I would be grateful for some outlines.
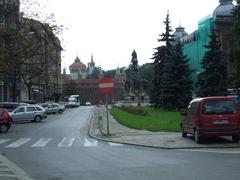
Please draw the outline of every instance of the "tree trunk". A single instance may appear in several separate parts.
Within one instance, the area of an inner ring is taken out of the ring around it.
[[[28,100],[32,100],[31,91],[31,84],[27,84],[28,96]]]

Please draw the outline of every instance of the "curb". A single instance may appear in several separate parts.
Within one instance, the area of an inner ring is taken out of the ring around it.
[[[224,146],[219,146],[213,147],[205,146],[197,147],[193,146],[183,147],[169,147],[146,145],[142,144],[132,143],[121,141],[116,141],[108,139],[103,137],[99,137],[95,135],[92,133],[94,117],[93,112],[90,118],[88,119],[90,119],[88,131],[88,135],[92,138],[105,142],[108,142],[122,144],[134,146],[150,148],[161,149],[171,150],[175,150],[180,149],[178,150],[185,149],[229,149],[240,148],[240,143],[239,145],[229,146],[228,147]],[[104,134],[103,135],[104,137]]]

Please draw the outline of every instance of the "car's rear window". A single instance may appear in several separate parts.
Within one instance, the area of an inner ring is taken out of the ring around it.
[[[38,106],[34,107],[38,110],[36,111],[42,111],[44,110],[40,107]]]
[[[211,115],[220,114],[236,114],[237,112],[236,107],[233,101],[223,100],[219,100],[215,101],[208,101],[204,102],[203,107],[203,114]]]

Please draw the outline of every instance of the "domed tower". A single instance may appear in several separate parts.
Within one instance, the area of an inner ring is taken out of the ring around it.
[[[70,74],[72,79],[74,80],[81,79],[85,79],[86,72],[85,74],[86,69],[86,65],[82,63],[79,57],[77,56],[74,62],[75,63],[72,63],[69,67]]]
[[[235,5],[233,4],[233,0],[219,0],[219,4],[220,3],[215,9],[213,12],[213,17],[215,21],[215,28],[217,33],[218,33],[224,54],[228,57],[228,56],[230,49],[230,40],[233,39],[233,35],[234,36],[231,29],[232,29],[233,23],[233,12]]]
[[[213,17],[215,21],[215,28],[217,33],[218,33],[224,54],[228,56],[230,49],[230,39],[234,38],[233,37],[233,34],[231,30],[233,25],[233,12],[235,5],[233,4],[233,0],[219,0],[219,6],[217,6],[213,12]]]
[[[220,5],[216,8],[215,9],[213,13],[213,17],[222,16],[226,17],[227,16],[232,16],[233,10],[235,6],[234,7],[233,0],[219,0]]]
[[[174,33],[173,33],[175,41],[176,40],[178,40],[187,35],[189,34],[186,32],[185,33],[185,29],[183,26],[182,28],[180,24],[179,27],[176,28]]]

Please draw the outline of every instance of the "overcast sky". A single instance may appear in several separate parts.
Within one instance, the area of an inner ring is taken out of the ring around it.
[[[93,54],[94,60],[97,66],[101,66],[105,70],[115,69],[116,67],[128,66],[131,60],[131,52],[135,49],[137,53],[140,66],[147,62],[152,62],[151,58],[155,47],[159,45],[157,41],[158,35],[164,32],[164,27],[163,22],[169,9],[171,25],[174,30],[180,24],[185,28],[186,32],[190,33],[197,29],[198,21],[211,14],[219,4],[219,0],[66,0],[37,0],[42,6],[46,6],[45,10],[49,12],[53,12],[59,24],[63,24],[67,28],[62,35],[64,42],[62,42],[64,50],[62,54],[62,66],[68,68],[73,62],[77,55],[85,65],[91,60],[91,54]]]

